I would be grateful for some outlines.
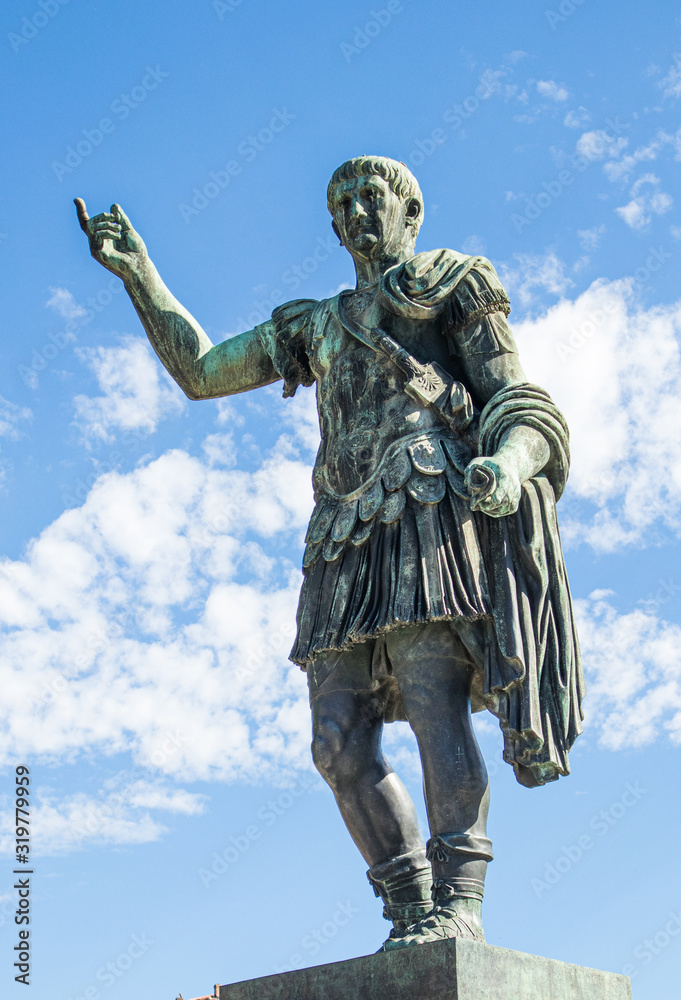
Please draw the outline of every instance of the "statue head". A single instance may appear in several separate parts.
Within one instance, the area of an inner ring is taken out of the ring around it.
[[[337,168],[328,184],[327,203],[333,218],[333,227],[342,244],[347,247],[353,258],[369,261],[413,252],[414,243],[423,218],[423,198],[417,181],[404,163],[385,157],[363,155],[350,159]]]

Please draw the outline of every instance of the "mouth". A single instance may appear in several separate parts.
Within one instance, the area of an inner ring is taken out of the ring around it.
[[[350,228],[349,235],[350,239],[361,248],[368,248],[376,244],[379,240],[379,232],[377,227],[371,222],[358,222]]]
[[[372,223],[368,222],[363,223],[359,222],[350,227],[350,235],[355,236],[359,236],[367,234],[377,235],[376,228]]]

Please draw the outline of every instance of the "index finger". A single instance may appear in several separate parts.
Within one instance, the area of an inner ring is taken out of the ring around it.
[[[121,227],[121,231],[124,232],[132,230],[132,226],[129,219],[126,214],[118,203],[114,203],[111,207],[111,215],[116,219],[117,219]]]
[[[88,233],[87,224],[89,220],[89,216],[87,212],[86,205],[82,198],[76,197],[74,201],[76,208],[81,229],[86,233]]]

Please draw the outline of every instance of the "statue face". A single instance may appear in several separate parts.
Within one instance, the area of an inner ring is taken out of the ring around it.
[[[415,237],[414,227],[408,222],[409,212],[413,215],[414,207],[393,192],[387,182],[380,175],[369,175],[342,182],[336,192],[336,208],[334,220],[340,238],[353,257],[365,260],[373,260],[397,252],[406,245],[413,244]]]

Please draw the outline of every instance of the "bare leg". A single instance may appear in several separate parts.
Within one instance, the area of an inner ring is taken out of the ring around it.
[[[451,831],[485,839],[489,796],[487,772],[472,725],[470,710],[470,665],[463,646],[447,624],[416,626],[396,632],[388,646],[395,673],[399,682],[405,711],[418,742],[423,768],[425,795],[431,833],[434,837]]]
[[[316,767],[332,789],[345,823],[355,843],[368,864],[374,866],[393,858],[423,849],[423,842],[414,805],[406,789],[383,755],[380,744],[383,725],[381,700],[369,692],[332,691],[327,694],[319,694],[312,703],[313,735],[312,752]]]

